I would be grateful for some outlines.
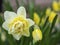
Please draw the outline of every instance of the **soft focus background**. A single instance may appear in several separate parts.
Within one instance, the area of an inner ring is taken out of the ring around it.
[[[34,12],[38,13],[39,16],[41,16],[44,15],[43,17],[45,17],[45,12],[47,8],[49,8],[50,7],[51,8],[52,2],[55,1],[55,0],[0,0],[0,45],[11,45],[12,43],[9,44],[9,42],[11,42],[11,40],[13,40],[13,39],[10,40],[8,39],[9,38],[9,36],[6,36],[7,34],[6,34],[5,30],[2,28],[2,23],[3,23],[4,19],[3,17],[4,17],[4,11],[8,10],[8,11],[13,11],[16,12],[18,8],[21,6],[24,6],[26,8],[26,13],[27,13],[27,19],[29,16],[31,19],[33,19],[33,16],[32,15],[34,14]],[[52,43],[54,43],[54,44],[51,44],[51,42],[50,42],[50,45],[60,45],[60,11],[56,13],[58,14],[58,18],[57,19],[54,27],[52,32],[54,32],[52,35],[53,35],[53,37],[55,37],[55,33],[57,38],[52,38],[53,41],[52,41]],[[16,41],[17,43],[19,43],[19,41]],[[59,1],[59,0],[56,0],[56,1]],[[54,30],[56,31],[54,32]],[[41,44],[44,45],[44,44]],[[48,44],[45,44],[48,45]],[[43,12],[44,12],[44,13]],[[49,40],[49,39],[48,39]],[[14,40],[15,41],[15,40]],[[45,42],[45,41],[44,42]]]
[[[40,6],[43,8],[44,7],[50,6],[52,2],[52,0],[34,0],[33,4],[34,2],[35,7],[39,5]],[[20,5],[28,6],[30,2],[31,4],[32,2],[31,0],[17,0],[20,7]],[[14,10],[17,10],[18,6],[16,3],[16,0],[8,0],[10,4]],[[7,3],[7,0],[4,1]]]

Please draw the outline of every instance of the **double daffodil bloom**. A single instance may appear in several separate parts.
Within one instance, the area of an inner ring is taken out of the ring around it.
[[[32,31],[33,41],[34,43],[40,40],[42,40],[42,33],[40,29],[39,28],[35,28],[37,29],[34,29],[33,33]]]
[[[31,19],[27,18],[26,17],[26,13],[25,8],[21,6],[21,7],[18,8],[17,13],[17,14],[13,12],[7,11],[4,12],[4,17],[5,21],[2,26],[3,28],[7,30],[9,34],[12,34],[15,39],[18,40],[23,36],[29,37],[30,35],[30,34],[29,30],[30,26],[34,25],[34,23]]]
[[[50,23],[52,23],[54,18],[55,18],[56,14],[53,10],[50,15],[48,20],[49,20]]]
[[[37,13],[34,13],[34,21],[36,25],[39,25],[40,19],[40,18]]]
[[[56,1],[55,0],[52,4],[53,10],[55,11],[59,11],[59,3]]]
[[[47,8],[46,13],[47,16],[49,16],[51,12],[51,8]]]

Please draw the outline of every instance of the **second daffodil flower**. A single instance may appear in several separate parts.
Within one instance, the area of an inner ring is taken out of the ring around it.
[[[33,43],[38,42],[36,41],[42,40],[42,32],[39,28],[35,28],[33,32],[32,33],[33,39]]]
[[[3,28],[7,30],[9,34],[12,34],[15,39],[18,40],[23,36],[29,37],[30,33],[29,32],[29,27],[33,25],[34,25],[34,23],[31,19],[27,19],[26,17],[26,13],[25,8],[21,6],[19,9],[18,7],[17,14],[13,12],[7,11],[4,12],[4,17],[5,21],[2,26]]]

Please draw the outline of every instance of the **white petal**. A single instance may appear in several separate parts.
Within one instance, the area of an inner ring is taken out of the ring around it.
[[[8,22],[6,20],[2,25],[3,28],[7,30],[9,30],[8,26]]]
[[[30,35],[29,29],[23,31],[23,36],[29,37]]]
[[[27,19],[29,23],[29,27],[30,26],[34,25],[34,21],[30,20],[32,19]]]
[[[26,11],[24,7],[22,6],[20,7],[19,7],[17,11],[17,15],[22,16],[26,18]]]
[[[7,20],[11,20],[15,17],[17,16],[16,13],[8,11],[5,11],[4,14],[4,19]]]
[[[18,40],[23,36],[19,34],[12,34],[15,39]]]

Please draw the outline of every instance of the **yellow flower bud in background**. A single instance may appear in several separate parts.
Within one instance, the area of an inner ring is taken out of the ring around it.
[[[59,12],[60,10],[60,0],[59,2]]]
[[[34,29],[34,31],[32,33],[33,39],[33,43],[38,42],[36,41],[42,40],[42,33],[40,29]]]
[[[6,36],[5,32],[2,32],[1,35],[1,39],[3,42],[6,41]]]
[[[54,18],[55,18],[56,14],[53,10],[50,15],[48,20],[49,20],[50,23],[52,23]]]
[[[51,12],[51,8],[47,8],[46,13],[47,16],[49,16]]]
[[[56,21],[55,25],[56,27],[59,23],[59,19],[60,21],[59,17],[60,18],[59,16]]]
[[[57,1],[54,1],[52,4],[53,10],[55,11],[59,11],[59,5]]]
[[[43,26],[45,22],[46,18],[45,20],[44,16],[41,20],[41,21],[40,25]]]
[[[38,25],[40,21],[40,18],[37,13],[34,13],[34,20],[35,24],[37,24]]]

